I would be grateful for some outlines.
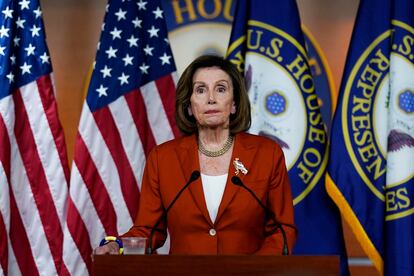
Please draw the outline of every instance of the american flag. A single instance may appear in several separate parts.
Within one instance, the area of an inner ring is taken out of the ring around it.
[[[125,232],[133,225],[139,202],[139,188],[146,156],[155,145],[171,139],[180,134],[174,120],[176,71],[167,35],[167,29],[160,1],[150,0],[110,0],[106,8],[106,14],[92,74],[79,125],[72,168],[67,223],[64,242],[64,260],[72,274],[91,273],[91,255],[93,248],[97,247],[101,239],[108,234],[116,236]]]
[[[48,49],[46,45],[42,15],[38,0],[1,0],[0,5],[0,275],[54,275],[68,272],[62,258],[63,246],[63,231],[66,214],[69,174],[64,136],[58,117],[53,81],[52,69]]]

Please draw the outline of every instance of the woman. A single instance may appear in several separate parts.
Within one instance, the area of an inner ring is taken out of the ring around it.
[[[138,236],[151,237],[151,248],[161,247],[166,239],[166,226],[171,237],[170,254],[281,254],[284,242],[280,229],[274,221],[284,225],[288,247],[292,249],[296,236],[296,230],[293,226],[293,203],[282,149],[270,139],[245,133],[251,122],[249,101],[243,80],[235,66],[228,61],[216,56],[202,56],[193,61],[184,72],[177,85],[176,100],[176,120],[178,126],[185,136],[165,143],[155,148],[148,157],[143,177],[139,211],[134,225],[124,236]],[[117,254],[119,250],[118,243],[110,242],[96,249],[95,254]],[[201,172],[201,179],[195,174],[195,178],[181,194],[180,191],[189,180],[193,172]],[[256,195],[268,211],[263,208],[248,189]],[[165,209],[173,202],[177,198],[163,220]],[[151,233],[156,225],[156,230]]]

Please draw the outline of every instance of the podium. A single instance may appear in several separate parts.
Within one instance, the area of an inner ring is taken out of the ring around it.
[[[93,272],[94,276],[103,275],[189,275],[193,276],[212,275],[284,275],[288,276],[299,275],[313,275],[317,276],[328,275],[339,275],[339,256],[282,256],[230,255],[212,256],[190,255],[94,255]]]

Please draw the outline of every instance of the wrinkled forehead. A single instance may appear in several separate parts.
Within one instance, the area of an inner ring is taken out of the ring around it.
[[[193,85],[196,83],[200,82],[205,83],[214,83],[223,82],[228,83],[228,85],[232,86],[232,81],[230,75],[225,71],[217,66],[214,66],[210,67],[203,67],[199,68],[195,71],[192,79]]]

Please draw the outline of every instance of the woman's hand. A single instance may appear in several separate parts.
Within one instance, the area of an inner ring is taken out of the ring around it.
[[[116,241],[111,241],[102,246],[98,247],[94,250],[94,254],[97,255],[103,255],[107,254],[114,255],[118,255],[119,253],[119,247]]]

